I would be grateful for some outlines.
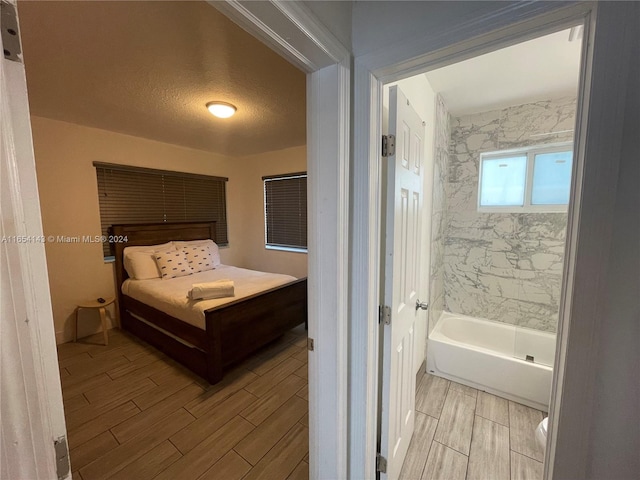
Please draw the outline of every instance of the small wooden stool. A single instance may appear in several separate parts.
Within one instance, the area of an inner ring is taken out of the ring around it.
[[[73,341],[76,342],[77,341],[78,319],[78,313],[80,309],[98,309],[99,313],[104,336],[104,344],[108,346],[108,334],[106,318],[106,307],[114,302],[116,298],[110,297],[111,298],[106,298],[104,303],[101,303],[96,300],[86,302],[78,305],[76,309],[74,333],[74,337]]]

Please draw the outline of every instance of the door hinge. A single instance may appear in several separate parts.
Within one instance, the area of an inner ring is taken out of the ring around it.
[[[396,140],[395,135],[382,135],[382,156],[384,157],[395,156],[395,142]]]
[[[378,453],[376,456],[376,469],[378,472],[385,473],[387,472],[387,459],[380,454]]]
[[[307,338],[307,347],[308,351],[314,351],[314,339],[312,338]]]
[[[390,325],[391,321],[391,309],[390,307],[385,305],[381,305],[380,307],[379,305],[379,323],[382,323],[386,325]]]
[[[66,437],[63,436],[54,441],[54,447],[56,459],[56,471],[58,479],[62,479],[68,476],[70,469],[70,464],[69,460],[68,447]]]
[[[0,1],[0,24],[1,34],[5,58],[16,62],[23,63],[21,56],[21,46],[16,9],[14,5],[4,1]]]

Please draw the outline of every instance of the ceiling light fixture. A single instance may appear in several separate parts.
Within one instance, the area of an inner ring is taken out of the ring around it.
[[[229,103],[216,101],[213,101],[206,104],[206,106],[210,113],[215,116],[221,118],[228,118],[234,115],[237,109],[235,106]]]

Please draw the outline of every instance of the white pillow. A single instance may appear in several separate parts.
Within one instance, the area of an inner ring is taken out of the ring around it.
[[[125,267],[130,277],[137,280],[142,280],[156,278],[160,278],[161,276],[153,252],[147,252],[135,251],[128,254],[125,260]]]
[[[207,245],[211,254],[213,261],[214,268],[215,267],[219,266],[221,263],[218,245],[214,241],[210,239],[205,240],[183,241],[174,241],[173,243],[175,247],[179,250],[187,246],[192,246]]]
[[[185,253],[188,262],[194,273],[198,273],[200,272],[214,269],[213,258],[210,251],[209,245],[205,244],[200,245],[184,246],[181,251]]]
[[[163,279],[170,279],[182,276],[191,275],[193,272],[186,257],[185,252],[173,249],[163,252],[159,252],[154,254],[157,264],[159,270]]]
[[[159,251],[175,250],[173,243],[169,242],[164,244],[144,246],[138,246],[126,247],[123,252],[123,260],[124,266],[130,278],[140,280],[155,278],[160,278],[161,275],[158,269],[156,261],[153,254]]]

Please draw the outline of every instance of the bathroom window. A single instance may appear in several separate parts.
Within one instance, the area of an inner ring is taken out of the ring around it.
[[[478,203],[478,210],[488,212],[559,212],[566,211],[569,202],[573,154],[571,143],[551,146],[531,147],[523,149],[485,153],[481,154],[480,165]]]

